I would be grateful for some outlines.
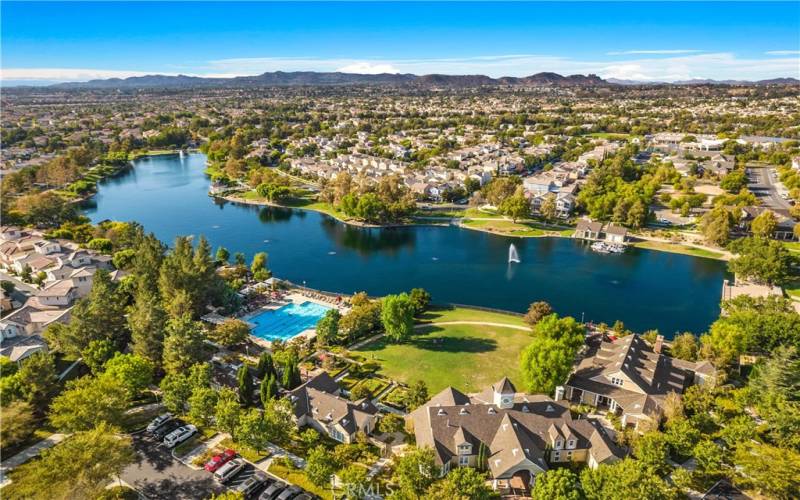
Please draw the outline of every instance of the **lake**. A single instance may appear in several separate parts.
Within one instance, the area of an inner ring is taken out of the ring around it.
[[[268,252],[268,265],[276,276],[319,289],[347,294],[363,290],[374,296],[423,287],[432,294],[434,303],[457,303],[524,312],[532,301],[547,300],[558,313],[609,324],[620,318],[627,327],[640,332],[655,327],[669,339],[678,331],[703,332],[718,316],[722,281],[725,276],[725,262],[634,248],[621,255],[595,253],[583,242],[565,238],[511,238],[455,227],[357,228],[316,212],[236,204],[213,199],[207,195],[209,182],[204,173],[205,155],[199,154],[146,157],[135,162],[135,168],[102,183],[96,196],[85,204],[85,212],[95,223],[107,219],[138,222],[169,244],[177,235],[206,235],[215,250],[220,244],[233,252],[242,251],[250,257],[257,252]],[[508,264],[509,245],[516,245],[521,263]]]

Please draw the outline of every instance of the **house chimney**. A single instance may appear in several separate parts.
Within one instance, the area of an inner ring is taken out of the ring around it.
[[[655,353],[660,354],[663,348],[663,345],[664,339],[663,335],[657,335],[655,343],[653,348]]]

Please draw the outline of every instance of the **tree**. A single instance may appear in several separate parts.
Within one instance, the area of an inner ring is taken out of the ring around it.
[[[720,182],[720,187],[730,193],[736,193],[740,192],[742,188],[746,187],[748,180],[746,173],[740,168],[729,173],[722,178]]]
[[[261,412],[257,409],[252,408],[241,413],[235,432],[237,441],[252,448],[258,452],[265,449],[269,444],[268,434],[269,432],[268,424]]]
[[[267,254],[264,252],[259,252],[254,255],[250,268],[251,273],[254,275],[258,274],[260,272],[267,271]]]
[[[217,249],[215,256],[216,262],[223,265],[228,263],[230,257],[230,253],[225,247],[221,246]]]
[[[433,451],[431,448],[411,448],[407,453],[396,460],[396,464],[392,479],[399,487],[401,491],[405,496],[414,498],[423,496],[425,492],[436,480],[439,476],[439,470],[435,463]]]
[[[192,421],[203,426],[211,426],[217,402],[217,391],[209,387],[197,387],[192,390],[191,395],[188,400],[189,410],[188,415]]]
[[[421,288],[413,288],[409,294],[409,298],[414,308],[415,316],[422,314],[430,306],[431,300],[431,295],[425,289]]]
[[[216,326],[213,333],[213,337],[215,341],[224,346],[230,347],[244,342],[248,337],[250,333],[250,327],[244,321],[237,319],[228,319]]]
[[[530,203],[521,191],[501,202],[499,209],[500,212],[512,218],[513,222],[515,222],[519,219],[530,217],[531,209]]]
[[[174,373],[187,370],[193,365],[201,361],[203,357],[203,346],[204,338],[201,324],[194,322],[188,314],[168,321],[163,351],[163,365],[165,372]]]
[[[283,369],[281,385],[288,390],[292,390],[301,384],[301,378],[296,358],[290,358],[287,362]]]
[[[189,382],[188,378],[184,372],[176,372],[174,373],[167,373],[160,383],[160,387],[162,394],[162,401],[166,408],[175,413],[184,413],[186,405],[192,394],[192,387]]]
[[[4,490],[4,496],[11,499],[43,499],[97,498],[113,477],[122,473],[123,469],[135,461],[135,454],[131,446],[130,438],[116,435],[114,429],[107,424],[101,423],[95,428],[75,433],[56,446],[41,452],[39,460],[33,460],[17,468],[12,474],[13,484]]]
[[[266,433],[266,438],[271,442],[282,444],[287,443],[292,432],[295,428],[293,406],[287,397],[283,399],[274,399],[269,401],[264,405],[263,416]]]
[[[164,338],[168,317],[162,306],[161,300],[157,293],[149,287],[139,287],[135,293],[134,302],[128,315],[128,325],[131,331],[132,349],[134,353],[149,360],[156,368],[160,368],[162,363]]]
[[[389,295],[384,298],[381,311],[381,320],[387,336],[392,342],[401,342],[409,338],[413,332],[414,326],[414,318],[415,310],[413,304],[406,293],[402,293],[398,295]]]
[[[239,401],[243,406],[247,406],[251,404],[253,397],[253,380],[247,365],[243,364],[237,371],[237,379],[239,395]]]
[[[392,413],[387,413],[381,417],[378,423],[378,431],[384,433],[393,433],[402,432],[405,427],[405,420],[399,415]]]
[[[791,449],[781,448],[765,444],[746,443],[738,447],[735,451],[733,461],[740,474],[738,482],[762,493],[768,497],[784,500],[800,497],[800,453]]]
[[[110,377],[103,377],[97,378],[85,377],[68,382],[66,390],[52,401],[50,408],[50,421],[55,427],[68,432],[85,431],[103,424],[114,425],[121,422],[125,411],[129,405],[128,390],[116,380]]]
[[[21,443],[31,436],[36,429],[36,419],[33,413],[33,408],[29,403],[22,401],[14,401],[7,405],[0,406],[0,420],[2,420],[2,426],[0,426],[0,446],[6,449],[12,448]]]
[[[350,464],[337,474],[345,489],[347,498],[358,499],[364,498],[366,493],[369,481],[367,475],[367,469],[363,466],[359,464]]]
[[[238,395],[232,390],[228,388],[222,388],[218,393],[217,403],[215,409],[215,418],[216,424],[219,430],[234,435],[239,423],[241,412]]]
[[[556,200],[556,196],[552,193],[548,193],[544,198],[540,206],[539,211],[541,215],[547,222],[552,222],[555,218],[557,213]]]
[[[444,500],[487,500],[500,498],[500,496],[487,485],[487,479],[485,475],[470,467],[461,467],[455,469],[449,473],[441,480],[435,483],[427,490],[426,498],[436,498]]]
[[[530,304],[528,311],[525,315],[524,319],[526,323],[530,324],[532,326],[536,325],[541,319],[552,314],[554,312],[551,306],[546,301],[538,301]]]
[[[269,351],[265,351],[260,355],[256,370],[256,374],[258,378],[264,378],[270,376],[268,375],[276,376],[277,374],[272,356]]]
[[[565,468],[560,468],[556,469],[551,469],[541,474],[537,475],[532,492],[532,496],[534,500],[581,500],[583,498],[577,475],[569,469]]]
[[[107,339],[91,340],[85,349],[80,352],[84,362],[90,369],[94,375],[100,374],[104,369],[106,362],[114,356],[118,351],[112,342]]]
[[[316,337],[318,345],[323,346],[331,345],[337,339],[339,320],[341,319],[341,315],[338,309],[329,309],[326,313],[318,322],[316,328]]]
[[[415,382],[408,388],[406,405],[409,411],[414,410],[428,401],[429,397],[428,389],[426,384],[422,379]]]
[[[693,455],[696,461],[697,467],[695,473],[707,481],[712,480],[717,478],[721,475],[723,466],[723,453],[719,446],[710,439],[703,439],[693,448]]]
[[[754,218],[751,224],[751,231],[755,237],[769,238],[773,236],[778,224],[778,221],[773,212],[769,210],[766,210]]]
[[[773,351],[772,357],[757,364],[750,378],[749,385],[752,392],[762,399],[773,397],[778,397],[787,401],[800,401],[800,355],[796,346],[780,346]]]
[[[24,360],[22,365],[14,376],[19,380],[21,394],[24,400],[31,404],[35,410],[41,414],[45,409],[52,396],[55,392],[57,387],[57,374],[55,368],[55,364],[52,355],[45,353],[35,353]]]
[[[670,350],[670,354],[672,357],[684,360],[693,361],[697,360],[698,344],[696,337],[688,331],[684,333],[676,336],[671,343]]]
[[[325,447],[320,445],[311,449],[307,457],[305,472],[311,482],[319,487],[324,487],[330,484],[330,478],[335,473],[339,466],[334,457]]]
[[[669,447],[666,436],[658,431],[651,431],[637,437],[633,444],[633,450],[635,457],[655,474],[662,475],[669,470]]]
[[[782,285],[788,280],[791,274],[791,269],[795,260],[784,245],[780,242],[758,237],[743,238],[732,243],[730,249],[739,255],[729,262],[729,270],[742,278],[754,280],[759,283],[765,283],[769,285]]]
[[[585,498],[589,500],[624,499],[634,498],[645,500],[655,500],[674,499],[678,497],[677,492],[658,476],[653,474],[645,464],[629,458],[610,465],[601,464],[595,469],[587,468],[582,471],[580,476]]]
[[[236,252],[234,255],[234,261],[236,266],[244,267],[246,263],[246,258],[244,253],[240,252]]]
[[[667,423],[665,436],[668,444],[675,454],[686,457],[691,456],[692,451],[699,440],[701,436],[700,431],[696,428],[691,420],[686,418],[674,419]]]
[[[125,313],[126,300],[117,292],[117,285],[111,281],[110,275],[104,270],[98,270],[93,277],[92,287],[89,295],[78,301],[71,311],[71,320],[68,326],[63,325],[54,329],[49,328],[45,333],[45,338],[60,351],[68,355],[79,356],[92,340],[101,340],[105,339],[113,342],[118,350],[127,345],[129,334]]]
[[[734,222],[733,217],[729,209],[723,206],[716,206],[702,217],[700,224],[700,229],[707,242],[719,246],[723,246],[727,244],[730,238],[730,233],[733,227]]]
[[[541,393],[550,394],[554,391],[556,386],[563,383],[569,374],[574,358],[574,350],[555,340],[547,338],[537,338],[522,352],[520,362],[524,380],[529,391],[533,393]]]
[[[276,398],[278,394],[278,385],[277,380],[274,374],[270,374],[264,377],[260,385],[260,389],[259,393],[260,399],[262,406],[266,406],[267,402],[271,400]]]
[[[127,389],[129,398],[134,398],[138,395],[153,383],[154,373],[154,367],[150,361],[142,357],[135,354],[125,354],[117,353],[115,357],[108,361],[105,366],[105,371],[102,376],[111,378]]]

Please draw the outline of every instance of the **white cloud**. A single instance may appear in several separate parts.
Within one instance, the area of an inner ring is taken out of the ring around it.
[[[644,81],[670,81],[696,79],[739,80],[756,80],[780,77],[800,77],[800,56],[782,53],[760,58],[740,58],[730,52],[669,55],[665,57],[634,57],[600,60],[582,60],[550,55],[522,54],[468,57],[460,58],[401,59],[311,58],[270,57],[260,58],[236,58],[210,61],[204,65],[185,69],[180,73],[193,76],[226,77],[257,74],[274,71],[337,71],[353,73],[482,74],[494,77],[507,76],[525,76],[540,72],[554,72],[566,75],[595,73],[604,78],[630,79]],[[157,73],[175,76],[174,67],[171,72],[40,68],[3,69],[0,78],[6,80],[83,81],[96,78],[126,77]]]
[[[776,55],[780,56],[789,55],[800,55],[800,50],[775,50],[773,51],[768,51],[764,53],[767,55]]]
[[[337,69],[336,71],[344,73],[373,74],[391,73],[395,74],[399,73],[399,70],[390,64],[382,63],[374,63],[363,61],[365,62],[360,62],[349,64]]]
[[[609,52],[605,55],[673,55],[684,54],[699,53],[703,51],[691,49],[660,49],[658,50],[633,50],[623,51]]]

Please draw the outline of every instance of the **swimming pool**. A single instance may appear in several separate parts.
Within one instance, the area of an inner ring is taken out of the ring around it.
[[[297,304],[292,303],[277,309],[260,312],[246,320],[255,325],[252,331],[253,336],[269,341],[278,340],[287,340],[308,329],[312,329],[331,307],[326,306],[313,302],[308,301]]]

